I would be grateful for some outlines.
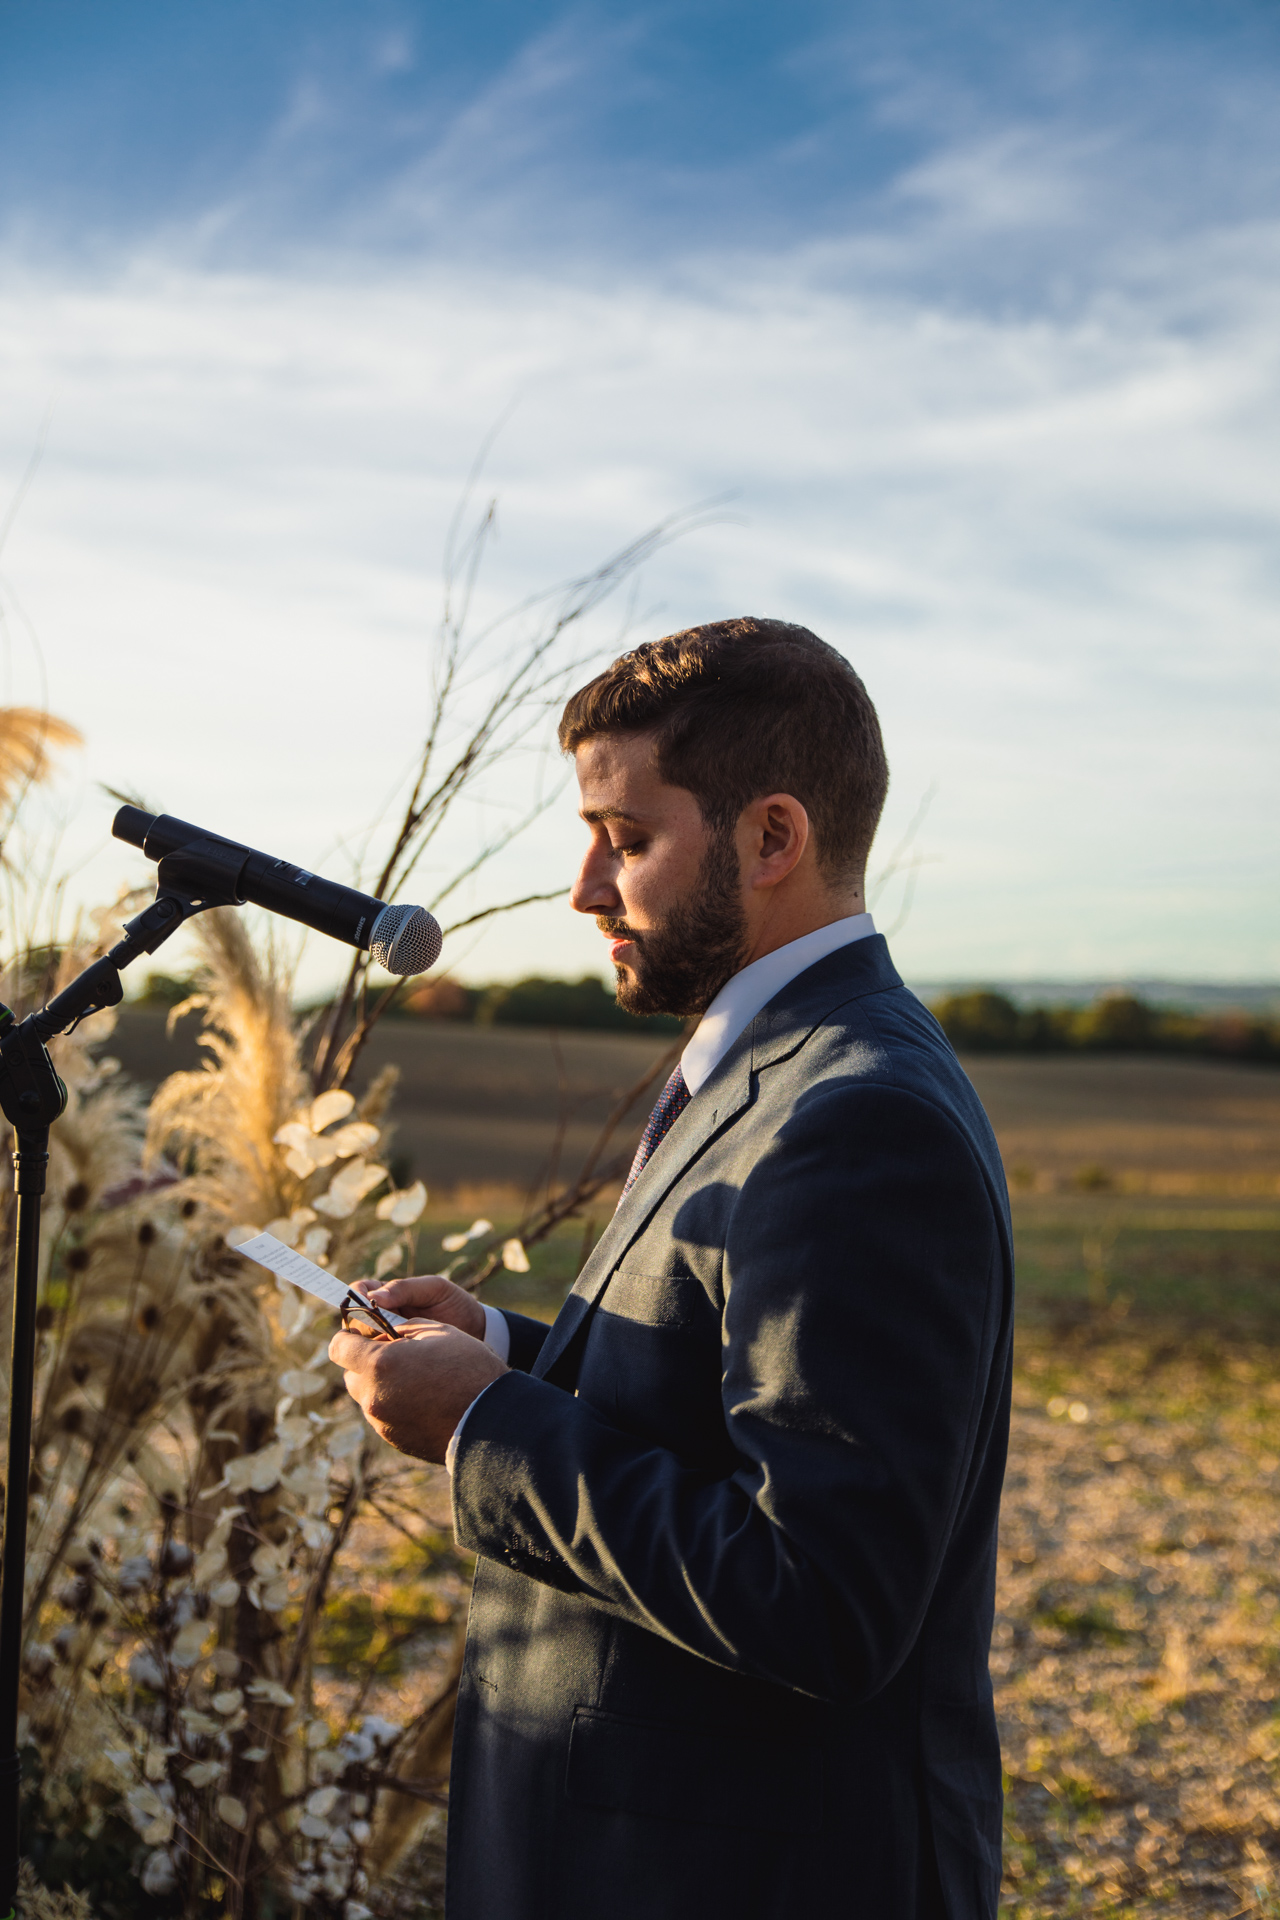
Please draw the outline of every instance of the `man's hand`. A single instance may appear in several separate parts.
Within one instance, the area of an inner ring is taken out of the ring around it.
[[[333,1335],[328,1356],[345,1371],[347,1389],[372,1427],[396,1449],[425,1460],[442,1463],[456,1424],[478,1394],[508,1369],[482,1341],[455,1327],[436,1322],[408,1328],[396,1339],[345,1330]],[[400,1281],[378,1291],[392,1294],[396,1288],[423,1285],[421,1281]],[[401,1312],[399,1303],[388,1299],[385,1304]]]
[[[384,1284],[358,1280],[352,1287],[380,1308],[392,1311],[406,1318],[420,1318],[455,1327],[477,1339],[483,1339],[486,1326],[485,1310],[475,1296],[439,1274],[394,1279]]]

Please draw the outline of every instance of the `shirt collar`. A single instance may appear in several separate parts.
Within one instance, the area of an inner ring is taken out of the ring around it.
[[[825,925],[777,949],[742,969],[728,981],[707,1009],[681,1057],[681,1069],[690,1094],[696,1094],[734,1042],[762,1008],[793,979],[832,952],[876,933],[871,913],[863,912]]]

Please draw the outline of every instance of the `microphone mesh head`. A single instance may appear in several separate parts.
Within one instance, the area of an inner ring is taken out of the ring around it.
[[[430,969],[439,957],[444,936],[436,920],[424,908],[407,905],[392,905],[384,908],[375,921],[370,938],[370,956],[389,973],[402,977],[414,976]]]

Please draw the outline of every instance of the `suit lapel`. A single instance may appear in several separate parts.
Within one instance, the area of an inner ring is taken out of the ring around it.
[[[615,1212],[575,1282],[531,1371],[544,1378],[580,1329],[614,1270],[678,1179],[715,1134],[730,1123],[751,1100],[751,1049],[748,1029],[680,1115],[649,1158],[636,1181]]]
[[[748,1025],[660,1143],[616,1211],[578,1277],[531,1370],[536,1377],[546,1377],[584,1326],[613,1272],[674,1185],[715,1134],[732,1124],[752,1102],[757,1073],[793,1055],[821,1022],[846,1001],[903,984],[890,962],[884,937],[876,935],[831,954],[791,982]]]

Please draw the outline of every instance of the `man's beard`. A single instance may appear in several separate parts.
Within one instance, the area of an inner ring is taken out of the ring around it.
[[[597,924],[603,932],[631,939],[637,951],[630,973],[617,966],[617,1004],[632,1014],[702,1014],[724,985],[742,966],[746,948],[746,918],[740,895],[740,875],[735,835],[729,830],[714,833],[689,896],[674,906],[657,926],[639,935],[624,921],[598,916]]]

